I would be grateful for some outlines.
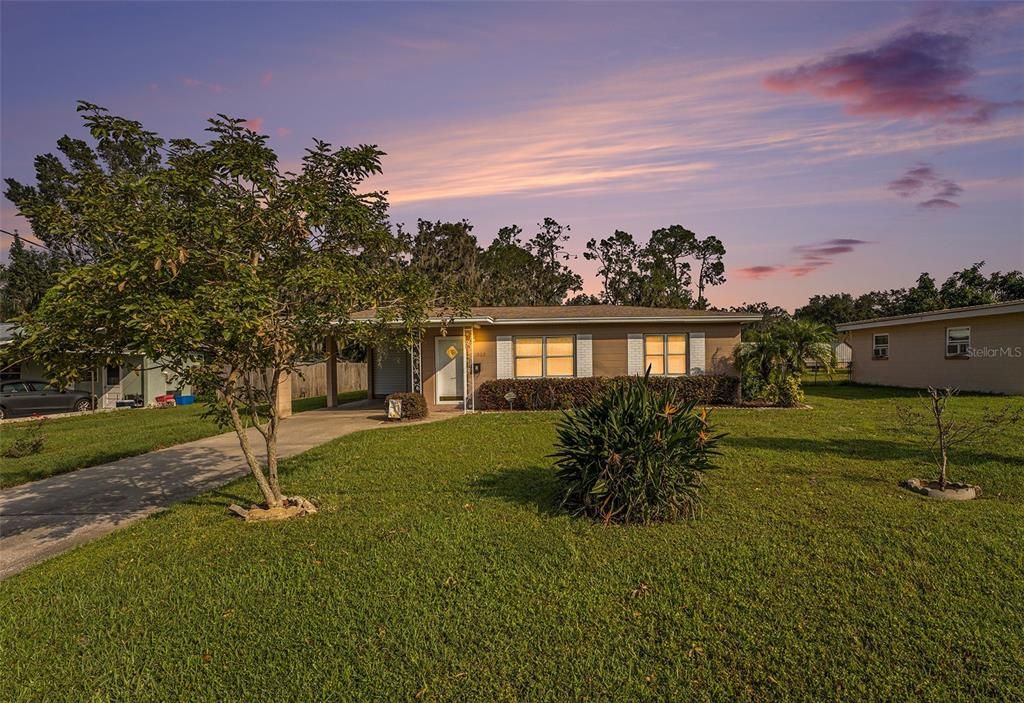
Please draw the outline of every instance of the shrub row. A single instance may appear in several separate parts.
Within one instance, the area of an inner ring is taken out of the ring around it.
[[[581,405],[596,397],[605,390],[632,377],[592,377],[582,378],[503,379],[487,381],[481,384],[477,396],[478,407],[483,410],[548,410],[563,409]],[[714,374],[701,376],[651,377],[649,383],[652,390],[659,392],[671,389],[675,391],[679,402],[693,401],[699,404],[722,405],[737,404],[739,396],[739,378]],[[514,392],[515,398],[510,402],[505,396]]]
[[[401,402],[401,419],[419,419],[427,416],[428,412],[427,402],[421,393],[411,392],[401,392],[388,395],[385,400],[385,407],[387,407],[390,400],[397,400]]]

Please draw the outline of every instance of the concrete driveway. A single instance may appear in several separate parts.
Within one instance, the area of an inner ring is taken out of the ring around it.
[[[224,484],[248,473],[235,433],[231,432],[117,461],[78,470],[0,491],[0,575],[1,579],[177,503]],[[363,430],[412,424],[387,422],[380,404],[364,401],[329,410],[307,411],[284,420],[279,431],[279,454],[284,459],[344,435]],[[262,448],[262,439],[253,428],[249,435],[255,449]],[[455,413],[435,413],[419,423],[449,418]]]

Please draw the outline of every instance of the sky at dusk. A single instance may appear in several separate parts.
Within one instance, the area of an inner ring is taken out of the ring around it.
[[[503,224],[519,223],[529,235],[546,215],[572,227],[571,252],[580,255],[587,239],[625,229],[644,242],[652,229],[677,224],[724,241],[728,282],[708,294],[713,306],[765,300],[793,309],[811,294],[907,286],[924,270],[941,277],[983,258],[991,271],[1024,268],[1024,4],[826,3],[434,4],[250,3],[5,3],[1,4],[0,167],[3,176],[31,182],[33,156],[52,150],[61,134],[84,137],[74,101],[96,102],[167,137],[201,138],[206,119],[218,112],[249,119],[252,128],[268,135],[284,164],[295,164],[313,137],[339,144],[377,143],[387,153],[383,174],[370,185],[389,190],[393,222],[468,218],[485,246]],[[0,215],[3,229],[29,229],[5,200]],[[571,263],[597,293],[593,264],[581,258]]]

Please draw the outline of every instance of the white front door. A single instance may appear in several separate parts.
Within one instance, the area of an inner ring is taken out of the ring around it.
[[[463,341],[462,337],[450,337],[440,336],[435,338],[435,403],[454,403],[463,401],[465,364]]]

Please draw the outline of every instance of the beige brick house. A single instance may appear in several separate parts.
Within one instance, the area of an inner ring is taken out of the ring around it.
[[[838,332],[852,348],[851,379],[859,383],[918,388],[928,387],[954,387],[960,390],[1007,394],[1024,394],[1024,301],[1007,302],[846,323],[837,326]]]
[[[514,307],[474,307],[464,316],[447,320],[438,315],[428,320],[423,332],[416,340],[397,340],[393,348],[372,350],[368,364],[370,397],[381,398],[393,392],[420,390],[431,405],[474,408],[477,387],[489,379],[508,378],[616,376],[642,373],[650,365],[654,374],[675,375],[700,374],[736,374],[730,358],[740,339],[741,325],[762,319],[755,314],[605,305],[582,306]],[[373,317],[371,311],[360,317]]]

